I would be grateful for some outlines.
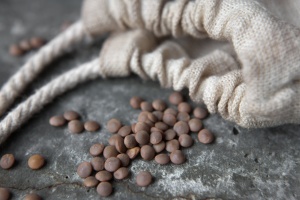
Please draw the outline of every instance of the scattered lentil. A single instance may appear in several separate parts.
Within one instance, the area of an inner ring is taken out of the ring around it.
[[[69,121],[79,119],[80,117],[79,113],[75,112],[77,111],[70,110],[65,112],[64,111],[63,117],[67,120]]]
[[[90,120],[90,121],[85,122],[84,125],[85,130],[89,131],[90,132],[94,132],[100,129],[100,125],[95,121]]]
[[[185,156],[182,151],[178,150],[173,151],[170,155],[170,158],[171,162],[178,165],[184,163],[186,159]]]
[[[112,192],[113,191],[111,183],[107,182],[102,182],[98,184],[97,188],[97,192],[100,196],[105,197],[109,196]]]
[[[52,127],[53,126],[57,127],[62,126],[66,124],[66,121],[64,117],[60,115],[56,115],[58,116],[54,116],[50,118],[49,123]]]
[[[113,133],[117,133],[119,129],[120,129],[122,125],[120,121],[117,119],[114,118],[112,119],[107,122],[107,128],[109,132]]]
[[[104,148],[103,155],[105,158],[116,157],[119,153],[116,148],[115,146],[110,145],[108,146],[107,146]]]
[[[89,162],[83,161],[85,162],[80,163],[77,168],[77,174],[82,178],[86,178],[91,175],[92,171],[92,166]]]
[[[6,154],[2,156],[0,162],[0,167],[3,169],[9,169],[14,165],[15,161],[14,155],[12,154]]]
[[[138,186],[145,187],[151,184],[152,180],[152,175],[147,171],[143,171],[139,172],[139,173],[136,178],[136,182]]]
[[[178,104],[178,111],[181,112],[185,112],[189,113],[193,110],[192,109],[191,105],[186,102],[182,102]]]
[[[34,154],[36,155],[31,155],[33,156],[29,157],[28,161],[28,165],[31,169],[35,170],[39,169],[43,167],[45,163],[45,159],[43,158],[44,157],[38,154]]]
[[[179,103],[183,102],[183,97],[181,93],[179,92],[173,92],[169,97],[169,102],[174,105],[178,105]]]
[[[105,159],[101,157],[95,157],[93,158],[92,158],[90,163],[91,163],[92,168],[96,171],[99,171],[104,169],[104,167]]]
[[[114,178],[118,180],[121,180],[128,177],[129,173],[129,172],[128,168],[124,167],[119,168],[117,171],[114,172]]]
[[[83,183],[85,187],[96,187],[98,185],[99,181],[93,176],[88,176],[90,177],[85,178]]]
[[[202,129],[198,134],[198,139],[201,143],[206,144],[212,143],[214,139],[214,135],[208,130],[206,129]]]
[[[155,156],[155,161],[159,164],[164,165],[170,162],[170,157],[166,154],[159,154]]]
[[[133,96],[130,100],[130,104],[132,108],[136,109],[140,109],[141,108],[141,104],[143,100],[142,98],[137,96]]]
[[[98,171],[100,172],[96,173],[95,178],[100,181],[103,182],[108,181],[112,179],[112,174],[109,172],[105,170],[101,170],[103,171]]]
[[[111,157],[109,158],[105,161],[104,167],[105,169],[106,170],[110,172],[114,172],[118,169],[120,168],[121,164],[120,158],[119,160],[117,157]]]
[[[89,151],[92,156],[99,156],[103,151],[105,147],[103,144],[97,143],[95,144],[94,144],[90,147]]]
[[[84,126],[82,122],[78,120],[73,120],[68,123],[68,128],[71,133],[73,133],[77,134],[83,132],[84,128]]]

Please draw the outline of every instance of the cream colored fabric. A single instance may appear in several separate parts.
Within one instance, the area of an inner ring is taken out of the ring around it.
[[[260,4],[254,1],[242,0],[202,0],[190,1],[186,0],[168,1],[138,0],[85,0],[82,15],[86,29],[94,36],[107,32],[123,31],[131,29],[139,29],[146,34],[141,34],[137,36],[135,31],[119,34],[111,39],[107,44],[113,44],[104,47],[101,54],[101,59],[106,59],[105,70],[120,70],[120,75],[127,75],[131,72],[124,70],[129,68],[134,72],[140,74],[137,70],[141,70],[149,77],[154,80],[158,79],[163,87],[174,87],[174,89],[179,90],[185,87],[189,88],[191,98],[198,102],[204,101],[210,112],[219,112],[224,118],[235,122],[244,127],[258,127],[273,126],[288,123],[299,123],[300,115],[300,29],[274,17]],[[145,50],[152,49],[155,43],[149,42],[164,36],[170,36],[174,38],[188,36],[201,39],[207,37],[218,40],[229,41],[233,47],[215,51],[208,55],[195,59],[190,59],[185,50],[173,41],[168,40],[158,46],[150,53],[140,54]],[[130,51],[126,52],[125,47],[117,48],[127,44]],[[134,41],[129,46],[125,41]],[[148,49],[141,45],[149,45]],[[147,43],[134,42],[138,40]]]

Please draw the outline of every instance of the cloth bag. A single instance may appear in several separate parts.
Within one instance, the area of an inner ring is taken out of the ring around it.
[[[186,0],[166,1],[140,0],[84,0],[82,12],[82,18],[86,29],[92,35],[97,36],[107,32],[125,31],[110,38],[101,52],[100,60],[105,58],[105,65],[101,65],[102,70],[113,70],[113,76],[128,76],[130,69],[144,78],[148,77],[134,70],[133,61],[137,53],[146,51],[137,62],[144,73],[154,80],[158,80],[163,87],[172,87],[177,90],[187,87],[192,100],[205,103],[209,111],[213,113],[219,112],[223,118],[248,128],[275,126],[287,123],[299,123],[300,115],[300,29],[271,15],[265,8],[255,1],[241,0],[202,0],[190,1]],[[216,50],[207,55],[192,60],[187,53],[187,50],[170,39],[158,45],[154,41],[164,37],[180,38],[179,37],[189,36],[200,40],[207,37],[217,40],[228,41],[232,46]],[[132,53],[124,52],[123,46],[131,40]],[[140,30],[144,32],[140,35],[143,39],[135,36],[134,32],[129,30]],[[149,48],[144,49],[143,45],[148,45]]]

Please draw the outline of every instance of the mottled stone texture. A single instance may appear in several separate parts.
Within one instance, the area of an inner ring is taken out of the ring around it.
[[[138,159],[133,162],[130,167],[132,173],[129,179],[113,183],[114,193],[109,199],[207,199],[300,199],[300,154],[300,126],[290,125],[267,129],[245,130],[221,119],[219,115],[212,115],[204,121],[204,125],[215,133],[217,138],[214,144],[208,145],[203,145],[197,142],[190,148],[184,150],[188,159],[187,163],[179,166],[171,165],[159,166],[152,161],[148,162]],[[129,100],[132,95],[139,95],[150,101],[156,98],[162,98],[166,100],[172,90],[166,89],[161,89],[156,82],[145,82],[136,77],[121,79],[96,80],[82,85],[58,98],[44,109],[13,135],[0,150],[0,155],[7,153],[13,153],[17,161],[15,167],[7,171],[0,169],[0,187],[10,188],[13,194],[13,199],[20,199],[28,192],[35,191],[46,199],[99,199],[95,189],[88,189],[82,186],[81,180],[76,173],[76,166],[82,161],[92,159],[87,150],[94,142],[102,142],[106,144],[110,134],[105,128],[106,122],[113,117],[119,118],[124,124],[131,124],[137,117],[139,111],[129,108]],[[81,2],[77,0],[26,0],[22,1],[12,0],[2,0],[0,6],[0,86],[29,58],[30,54],[20,58],[11,57],[7,51],[9,44],[34,35],[41,36],[51,39],[59,32],[60,26],[64,21],[73,21],[79,18],[80,6]],[[101,45],[101,40],[92,46],[83,45],[52,64],[30,87],[18,101],[22,101],[38,88],[59,74],[98,55]],[[83,121],[88,119],[100,121],[103,127],[95,133],[85,133],[78,135],[70,134],[66,128],[52,128],[48,123],[49,118],[68,109],[74,109],[81,113]],[[136,187],[135,180],[136,173],[141,170],[148,170],[155,176],[155,182],[147,188]],[[30,155],[36,153],[41,153],[47,160],[46,166],[42,170],[32,171],[27,166],[27,160]],[[192,137],[196,140],[196,133]]]

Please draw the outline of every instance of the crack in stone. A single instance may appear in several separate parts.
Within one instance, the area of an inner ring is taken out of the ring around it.
[[[66,186],[64,185],[68,186],[71,185],[79,187],[84,187],[83,185],[77,182],[71,182],[67,183],[61,182],[62,183],[57,183],[53,184],[38,188],[39,187],[27,187],[23,188],[19,187],[6,187],[4,188],[15,190],[22,191],[31,190],[38,191],[46,189],[49,189],[61,186]],[[3,187],[5,186],[0,186]]]

